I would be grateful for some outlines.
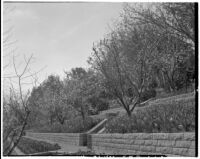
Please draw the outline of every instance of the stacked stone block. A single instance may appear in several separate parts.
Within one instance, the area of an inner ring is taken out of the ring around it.
[[[117,155],[155,155],[178,156],[195,156],[195,133],[136,133],[132,134],[93,134],[88,137],[88,143],[89,143],[88,147],[98,154]]]

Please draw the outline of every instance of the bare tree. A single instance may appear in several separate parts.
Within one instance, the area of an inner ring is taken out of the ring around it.
[[[157,28],[161,31],[166,31],[180,40],[186,43],[192,47],[194,48],[194,31],[195,17],[194,19],[195,10],[194,3],[150,3],[149,7],[145,4],[146,5],[135,6],[135,3],[134,5],[126,4],[124,8],[125,15],[129,17],[127,20],[129,23],[133,24],[133,22],[139,24],[139,25],[150,24]]]
[[[10,109],[14,110],[16,114],[16,110],[18,110],[18,115],[19,113],[21,121],[20,119],[18,126],[15,128],[11,128],[6,135],[5,133],[4,136],[4,141],[8,142],[10,143],[6,145],[8,146],[4,148],[4,155],[11,155],[11,154],[19,142],[24,132],[25,128],[27,124],[28,118],[30,114],[30,111],[28,107],[28,103],[29,91],[27,93],[23,92],[23,84],[28,84],[24,82],[24,80],[33,76],[33,74],[31,74],[27,75],[27,71],[28,73],[30,69],[29,68],[32,58],[33,60],[33,55],[31,55],[27,60],[26,57],[24,57],[25,65],[21,73],[19,73],[18,69],[16,66],[16,61],[14,55],[13,58],[13,67],[15,72],[15,76],[9,77],[4,77],[7,78],[15,78],[17,81],[18,90],[17,92],[11,81],[10,94],[9,102],[6,104],[8,105]],[[4,123],[4,125],[8,124],[9,123]]]

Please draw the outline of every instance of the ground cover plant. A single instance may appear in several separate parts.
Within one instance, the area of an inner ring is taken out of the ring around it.
[[[38,141],[23,137],[22,137],[18,145],[18,148],[23,152],[26,154],[29,154],[41,152],[51,151],[60,149],[60,146],[57,144],[52,144],[42,141]]]
[[[166,132],[188,132],[195,131],[195,103],[194,98],[190,98],[190,99],[179,101],[173,101],[166,103],[158,103],[158,104],[146,107],[143,109],[138,110],[134,112],[130,118],[126,115],[116,117],[109,121],[106,125],[106,132],[111,133],[139,133],[143,132],[147,133]]]

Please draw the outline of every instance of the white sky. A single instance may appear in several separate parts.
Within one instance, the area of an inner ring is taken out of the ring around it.
[[[40,80],[44,80],[48,75],[53,74],[64,75],[63,70],[69,70],[74,67],[88,67],[87,60],[92,51],[93,42],[100,40],[105,34],[109,32],[108,24],[112,24],[114,20],[119,18],[119,14],[122,10],[122,3],[102,3],[18,3],[6,4],[6,6],[15,6],[15,10],[8,15],[4,16],[4,21],[8,16],[10,20],[9,23],[4,24],[4,31],[8,25],[15,27],[12,32],[12,39],[17,41],[12,48],[18,47],[15,53],[28,56],[33,53],[35,58],[34,62],[31,66],[32,71],[36,71],[45,66],[48,66],[39,74]],[[10,73],[12,68],[5,70]],[[6,64],[6,59],[3,60]]]

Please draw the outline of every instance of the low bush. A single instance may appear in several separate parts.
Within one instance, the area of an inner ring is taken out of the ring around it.
[[[58,144],[52,144],[42,141],[38,141],[27,138],[22,137],[19,142],[18,144],[18,148],[23,152],[26,154],[30,154],[34,153],[43,152],[57,150],[61,148]]]
[[[192,99],[188,99],[186,102],[185,100],[179,101],[173,101],[166,104],[167,103],[160,103],[155,106],[156,105],[149,106],[142,109],[140,109],[134,112],[130,118],[129,117],[125,115],[123,116],[119,116],[109,121],[106,125],[106,132],[111,133],[131,133],[138,132],[136,133],[143,132],[151,133],[156,132],[183,132],[194,131],[195,129],[195,105],[194,98]]]
[[[95,115],[99,114],[99,112],[96,108],[90,107],[89,106],[88,113],[90,115]]]
[[[121,104],[116,100],[118,99],[112,99],[114,100],[110,100],[109,103],[110,108],[120,108],[121,106]]]
[[[107,99],[97,97],[93,96],[92,97],[88,99],[88,103],[90,103],[91,107],[98,112],[101,111],[109,109],[109,103]]]
[[[109,103],[108,102],[104,100],[100,100],[100,101],[97,107],[98,111],[108,110],[109,108]]]
[[[147,90],[142,93],[140,98],[140,102],[146,101],[147,100],[156,96],[156,92],[155,89],[149,89],[151,90]]]
[[[58,123],[54,123],[53,125],[49,125],[41,127],[42,128],[37,128],[36,132],[44,132],[61,133],[80,133],[85,132],[92,128],[93,127],[97,124],[98,124],[99,120],[95,120],[90,117],[87,117],[84,122],[81,117],[77,117],[77,118],[66,121],[64,121],[66,122],[62,125]]]

